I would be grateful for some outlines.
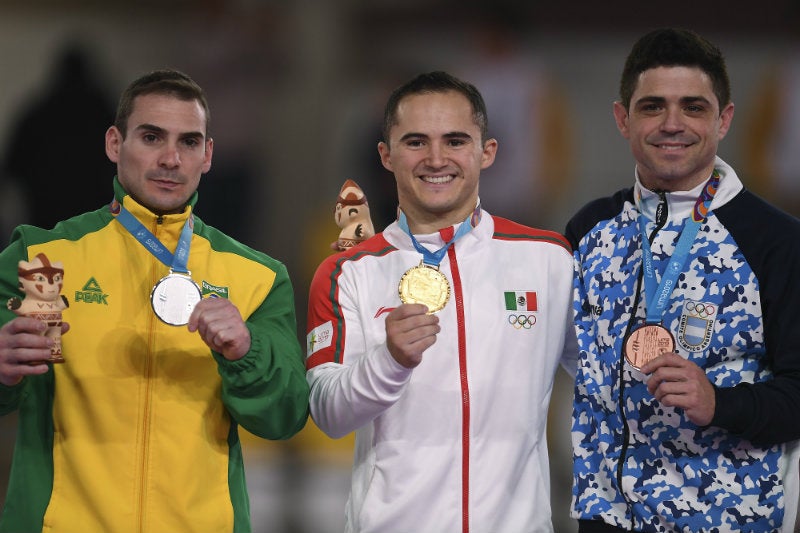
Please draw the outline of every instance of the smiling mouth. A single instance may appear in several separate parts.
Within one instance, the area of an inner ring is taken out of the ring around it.
[[[452,175],[446,175],[444,176],[421,176],[422,181],[432,184],[445,184],[451,182],[456,178]]]
[[[662,150],[669,151],[674,151],[684,149],[688,147],[690,145],[682,144],[678,145],[672,144],[656,144],[655,146],[660,149]]]

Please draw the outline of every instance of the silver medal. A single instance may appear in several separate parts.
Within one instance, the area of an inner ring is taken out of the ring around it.
[[[195,306],[202,298],[200,289],[190,276],[183,274],[170,273],[155,285],[151,293],[151,305],[157,317],[167,324],[175,326],[186,325]]]

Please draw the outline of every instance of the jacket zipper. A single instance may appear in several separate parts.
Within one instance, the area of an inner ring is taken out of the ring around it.
[[[466,351],[465,317],[464,313],[463,294],[455,250],[455,246],[451,246],[448,250],[451,274],[454,287],[454,297],[456,306],[458,341],[459,374],[460,374],[462,418],[462,533],[469,533],[470,513],[469,503],[470,485],[470,400]],[[444,240],[448,241],[452,236],[452,228],[448,228],[451,234]]]
[[[155,329],[153,323],[155,319],[154,313],[150,313],[150,325],[148,329],[148,348],[144,360],[143,376],[145,384],[141,434],[140,479],[140,484],[138,518],[138,531],[141,533],[145,532],[146,508],[147,476],[149,458],[150,428],[151,410],[151,386],[152,382],[151,378],[153,362],[152,358]],[[163,217],[159,215],[152,230],[153,234],[158,237],[159,228],[163,223]],[[153,287],[158,282],[156,274],[151,279]],[[156,260],[150,263],[157,267],[160,263]],[[150,270],[155,274],[157,269]]]
[[[625,358],[620,350],[619,367],[619,397],[618,406],[623,427],[622,442],[622,447],[617,465],[616,476],[620,494],[626,502],[628,509],[627,513],[633,529],[632,504],[625,494],[623,486],[623,472],[629,446],[630,434],[624,406],[625,400],[624,394],[625,388],[624,370],[625,366]],[[648,238],[651,245],[658,231],[665,225],[668,217],[668,207],[665,191],[658,191],[660,201],[657,207],[655,225]],[[635,296],[625,334],[623,338],[623,346],[636,320],[636,313],[639,305],[641,294],[641,286],[643,279],[644,265],[642,257],[642,262],[637,279]]]

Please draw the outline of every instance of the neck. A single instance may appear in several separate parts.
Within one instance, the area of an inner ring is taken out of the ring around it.
[[[403,209],[411,233],[421,235],[435,233],[445,228],[450,227],[463,222],[468,217],[471,212],[457,213],[450,213],[446,215],[436,215],[431,213],[421,216],[419,214],[411,213]]]
[[[689,191],[708,180],[714,169],[714,165],[711,166],[696,173],[690,176],[662,178],[644,175],[637,167],[637,173],[641,184],[647,189],[653,191],[662,191],[671,193],[685,191]]]

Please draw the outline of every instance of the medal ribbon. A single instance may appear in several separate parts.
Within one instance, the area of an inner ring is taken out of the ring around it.
[[[647,237],[645,217],[641,212],[639,216],[639,225],[642,238],[644,277],[647,316],[645,321],[650,324],[660,324],[671,293],[684,267],[692,245],[702,223],[706,220],[710,205],[716,192],[720,179],[719,172],[715,169],[695,204],[691,217],[686,220],[681,235],[660,282],[656,288],[656,279],[650,243]]]
[[[435,251],[428,250],[418,242],[410,230],[406,217],[402,210],[398,210],[398,223],[400,227],[410,238],[416,250],[420,252],[423,256],[423,263],[438,269],[439,265],[448,249],[454,242],[468,233],[479,223],[481,216],[480,205],[478,205],[474,211],[465,219],[453,236],[444,246]]]
[[[187,267],[193,227],[193,214],[188,217],[182,229],[174,255],[158,239],[152,232],[151,232],[131,213],[120,202],[119,206],[120,210],[117,219],[127,231],[160,261],[171,268],[171,271],[185,274],[189,272]]]

